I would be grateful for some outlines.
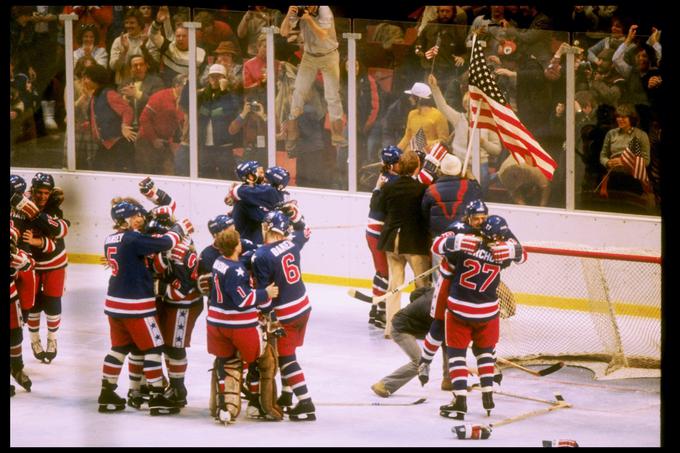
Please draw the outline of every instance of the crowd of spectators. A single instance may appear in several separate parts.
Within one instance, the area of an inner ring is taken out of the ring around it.
[[[659,207],[662,124],[661,109],[664,98],[661,20],[651,10],[642,15],[623,6],[403,6],[377,17],[351,6],[311,8],[313,28],[294,7],[286,11],[262,6],[247,7],[248,11],[170,6],[12,6],[10,36],[10,115],[13,165],[37,165],[41,158],[39,137],[65,137],[65,35],[59,14],[76,13],[73,30],[77,169],[98,170],[97,151],[102,151],[101,132],[95,126],[94,93],[87,82],[87,68],[95,66],[106,69],[107,79],[97,81],[116,92],[133,113],[123,112],[123,104],[110,104],[122,123],[116,137],[133,157],[123,163],[113,158],[108,170],[188,176],[188,101],[189,33],[183,22],[200,22],[196,35],[198,75],[199,177],[233,179],[238,162],[266,157],[267,119],[276,121],[278,154],[293,175],[292,183],[309,187],[346,188],[347,125],[347,41],[341,36],[346,30],[363,33],[357,44],[357,135],[359,167],[373,163],[384,146],[400,144],[406,152],[416,131],[414,100],[420,115],[432,109],[448,120],[439,134],[462,160],[463,142],[467,142],[467,80],[472,36],[484,40],[487,63],[496,76],[499,87],[519,118],[559,165],[552,181],[520,176],[534,174],[524,164],[508,160],[509,153],[492,133],[483,132],[480,145],[481,169],[480,182],[488,200],[563,207],[565,202],[565,151],[566,55],[576,51],[576,175],[577,203],[595,203],[603,198],[597,188],[609,170],[600,160],[606,133],[617,126],[614,113],[621,106],[633,111],[634,128],[647,136],[649,181],[642,195],[648,206]],[[266,112],[266,41],[263,27],[280,26],[285,33],[275,35],[276,112]],[[432,95],[421,97],[407,93],[417,83],[430,88]],[[173,110],[159,115],[148,103],[159,92],[153,107]],[[616,197],[616,191],[609,190],[609,202]],[[339,55],[327,54],[337,48]]]

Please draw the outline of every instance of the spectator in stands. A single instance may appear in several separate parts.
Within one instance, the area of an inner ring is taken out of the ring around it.
[[[621,155],[626,148],[634,147],[633,140],[637,141],[641,157],[644,159],[645,165],[649,165],[650,159],[650,142],[646,132],[636,127],[639,119],[634,107],[628,104],[621,104],[616,108],[615,115],[617,127],[609,131],[605,137],[600,156],[600,163],[607,170],[608,180],[605,184],[607,191],[615,190],[631,192],[641,196],[644,190],[640,181],[632,176],[630,170],[621,159]]]
[[[217,47],[213,53],[214,57],[213,64],[220,64],[225,68],[227,76],[226,77],[228,87],[231,91],[240,92],[243,87],[243,66],[235,60],[238,58],[239,52],[235,44],[230,41],[222,41]],[[208,81],[208,75],[209,65],[207,65],[199,81],[201,85],[206,85]]]
[[[169,16],[169,11],[167,6],[161,6],[157,12],[156,19],[152,24],[150,31],[150,40],[159,51],[163,68],[161,72],[161,76],[166,86],[171,86],[172,81],[176,75],[183,74],[188,76],[189,64],[188,30],[180,25],[175,31],[175,37],[174,41],[170,41],[161,34],[161,25],[166,21]],[[200,47],[196,47],[196,63],[199,74],[204,64],[206,56],[206,51]]]
[[[240,132],[242,137],[243,157],[236,162],[237,165],[243,162],[248,161],[267,162],[267,150],[266,145],[267,127],[266,123],[267,119],[264,106],[255,96],[247,95],[244,100],[242,111],[234,119],[229,126],[229,134],[236,135]]]
[[[430,249],[431,239],[428,232],[427,223],[422,213],[421,203],[426,186],[412,178],[419,172],[419,159],[415,152],[404,152],[400,159],[399,178],[382,188],[375,207],[386,214],[384,226],[378,242],[378,249],[386,252],[388,262],[389,276],[388,293],[404,283],[404,271],[407,262],[415,275],[420,275],[430,267]],[[397,292],[389,297],[386,302],[386,315],[385,338],[390,338],[392,319],[400,307],[401,292]],[[428,286],[429,278],[419,278],[415,283],[416,288]]]
[[[135,162],[137,172],[145,174],[153,174],[174,175],[174,155],[184,119],[184,115],[177,105],[177,101],[187,80],[187,76],[179,74],[175,77],[172,87],[160,90],[154,93],[149,97],[141,114],[139,132],[135,145]]]
[[[114,16],[114,7],[110,6],[64,6],[62,14],[76,14],[79,18],[72,23],[75,31],[83,25],[95,25],[99,32],[97,46],[109,49],[110,45],[107,41],[108,31],[113,22]]]
[[[142,14],[136,9],[129,9],[125,14],[125,18],[124,22],[125,32],[115,39],[112,43],[109,62],[109,67],[115,71],[115,83],[119,84],[130,77],[130,68],[128,64],[129,60],[132,55],[144,54],[147,64],[153,61],[153,65],[157,65],[160,61],[159,45],[155,45],[152,39],[143,33],[143,28],[144,24]]]
[[[151,25],[154,19],[153,7],[149,5],[140,5],[138,8],[142,15],[143,21],[143,33],[148,36]]]
[[[440,81],[445,90],[445,96],[450,89],[450,83],[454,78],[458,78],[464,70],[465,57],[467,53],[465,45],[465,40],[467,29],[467,15],[453,6],[436,6],[437,14],[436,20],[428,23],[418,37],[415,47],[415,53],[420,58],[420,62],[425,74],[433,73]],[[438,43],[439,45],[437,56],[428,58],[426,53]],[[457,11],[463,13],[454,16]]]
[[[453,140],[449,143],[453,154],[463,163],[467,152],[470,120],[469,107],[469,94],[466,92],[463,96],[463,112],[457,111],[447,104],[438,85],[437,79],[433,74],[428,77],[428,83],[431,89],[437,109],[444,114],[446,118],[453,128]],[[499,156],[502,150],[500,138],[496,132],[488,129],[479,129],[480,173],[480,182],[482,191],[486,192],[489,182],[489,157],[495,158]],[[468,168],[471,168],[472,156],[468,157]],[[476,198],[482,198],[481,194]]]
[[[614,16],[611,20],[611,35],[605,37],[589,48],[587,52],[589,61],[597,68],[606,60],[603,57],[614,54],[601,54],[603,49],[611,49],[615,51],[624,40],[630,26],[627,19]]]
[[[245,93],[252,97],[257,98],[259,102],[264,103],[266,98],[267,69],[266,64],[266,53],[267,47],[265,34],[261,34],[257,39],[257,54],[252,58],[243,63],[243,86]],[[280,63],[276,63],[277,71]]]
[[[224,41],[232,42],[238,50],[238,41],[230,25],[225,22],[216,19],[212,13],[208,11],[199,11],[194,18],[194,22],[201,22],[201,28],[196,31],[196,37],[197,45],[204,49],[209,54],[213,53],[220,43]],[[240,49],[238,53],[240,56]]]
[[[283,18],[281,11],[263,6],[249,6],[247,11],[243,16],[237,28],[237,35],[240,40],[245,40],[247,48],[247,54],[251,57],[257,56],[259,47],[259,36],[263,33],[262,28],[265,27],[278,26],[281,22]]]
[[[495,5],[490,7],[489,13],[476,16],[472,22],[471,26],[466,39],[466,46],[468,49],[472,47],[472,40],[473,34],[477,33],[477,38],[486,42],[485,55],[495,54],[498,47],[508,36],[508,32],[511,28],[516,27],[516,23],[510,21],[505,18],[505,7],[501,5]]]
[[[511,32],[509,37],[513,39],[518,45],[525,48],[527,52],[536,57],[543,66],[546,66],[551,57],[550,40],[551,34],[547,30],[554,30],[552,18],[547,15],[535,5],[519,6],[519,11],[523,14],[528,25],[516,29]]]
[[[606,104],[613,107],[618,105],[622,92],[625,87],[625,79],[614,69],[611,59],[614,53],[614,49],[603,49],[598,57],[602,60],[601,64],[594,68],[589,84],[590,90],[593,94],[595,99],[598,104]],[[593,65],[590,62],[583,63]]]
[[[149,69],[146,58],[143,54],[139,54],[130,56],[130,77],[124,80],[118,85],[119,91],[126,99],[133,109],[133,128],[137,129],[139,124],[139,118],[150,96],[165,87],[160,77],[155,74],[149,73]]]
[[[411,97],[401,96],[397,96],[397,98],[388,105],[380,121],[382,132],[382,146],[385,147],[391,144],[398,143],[404,135],[406,128],[407,121],[409,113],[413,107]]]
[[[76,159],[76,168],[83,170],[92,170],[98,146],[92,134],[90,126],[90,101],[92,94],[85,86],[83,79],[84,70],[88,67],[98,64],[94,57],[90,56],[82,56],[75,65],[74,70],[74,89],[75,137]]]
[[[355,65],[356,81],[357,129],[357,147],[358,151],[357,158],[359,166],[377,161],[381,148],[382,130],[378,120],[386,107],[383,104],[386,96],[373,76],[369,74],[363,62],[363,56],[358,52]],[[345,61],[341,75],[343,97],[345,97],[349,67],[349,61]]]
[[[79,59],[85,56],[90,56],[94,58],[99,65],[106,67],[108,64],[109,58],[108,53],[105,48],[97,45],[99,41],[99,31],[95,24],[83,24],[77,32],[76,39],[78,47],[74,52],[74,65],[76,65]]]
[[[107,69],[98,65],[93,65],[85,69],[83,73],[84,88],[92,93],[89,109],[91,113],[90,124],[92,134],[99,147],[95,156],[94,169],[100,171],[111,171],[134,172],[134,144],[137,134],[132,128],[133,110],[117,91],[109,87],[109,74]]]
[[[230,124],[241,111],[241,103],[240,96],[228,88],[226,72],[225,68],[219,64],[210,65],[208,84],[198,95],[198,129],[199,151],[199,177],[227,180],[234,178],[235,164],[233,150],[235,144],[241,141],[240,135],[231,135],[228,130]]]
[[[324,87],[324,94],[330,118],[331,139],[334,146],[347,146],[347,141],[344,135],[343,108],[339,90],[340,74],[338,44],[333,14],[329,6],[308,6],[299,12],[297,6],[291,6],[281,24],[281,33],[282,37],[287,37],[298,24],[304,41],[304,50],[296,77],[291,108],[286,129],[286,150],[293,150],[298,137],[297,117],[302,113],[306,97],[316,77],[317,72],[322,71]]]
[[[499,169],[497,175],[500,182],[507,190],[511,202],[520,205],[547,206],[550,200],[550,182],[536,166],[525,161],[519,162],[510,154],[502,164]]]
[[[449,142],[449,128],[445,117],[434,105],[432,98],[432,91],[428,85],[420,82],[415,82],[411,89],[404,92],[409,95],[411,104],[414,108],[409,112],[407,120],[405,133],[399,142],[397,146],[404,151],[416,151],[411,145],[411,139],[415,137],[421,128],[426,138],[426,144],[429,145],[436,141]],[[418,151],[424,151],[423,149],[419,149]]]

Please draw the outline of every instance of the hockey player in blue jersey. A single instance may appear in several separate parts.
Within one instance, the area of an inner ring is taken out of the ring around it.
[[[476,357],[482,392],[482,403],[488,414],[494,408],[493,395],[494,370],[496,358],[496,347],[499,337],[499,303],[497,293],[501,271],[512,263],[523,263],[526,259],[526,253],[502,217],[492,215],[485,220],[480,229],[482,239],[465,232],[449,234],[440,242],[439,249],[453,268],[445,318],[446,345],[449,358],[449,373],[452,381],[454,398],[451,404],[440,407],[440,416],[463,420],[467,410],[467,381],[466,350],[472,340],[472,353]]]
[[[167,233],[156,237],[141,232],[146,222],[146,213],[141,204],[132,199],[113,198],[111,216],[115,223],[114,228],[116,232],[106,238],[104,248],[105,256],[111,271],[105,304],[105,312],[109,319],[111,343],[111,350],[104,359],[102,387],[98,400],[100,413],[124,410],[126,400],[115,393],[118,379],[126,354],[139,350],[144,356],[143,371],[151,390],[149,408],[152,415],[179,413],[179,405],[164,398],[163,391],[161,356],[163,341],[156,310],[155,297],[152,278],[147,260],[148,255],[173,249],[182,238],[194,230],[188,218],[176,223]]]
[[[216,234],[215,245],[221,254],[214,262],[211,275],[213,282],[210,294],[207,322],[207,344],[209,353],[215,355],[211,388],[210,410],[214,418],[222,423],[229,424],[235,421],[241,410],[241,387],[243,362],[253,364],[258,360],[262,368],[269,367],[275,369],[275,354],[270,346],[261,347],[263,333],[260,328],[258,317],[261,311],[266,313],[271,309],[272,299],[280,293],[274,282],[260,289],[254,289],[245,267],[239,260],[241,245],[239,233],[233,229],[225,229]],[[281,420],[282,414],[278,411],[272,418]]]
[[[279,367],[281,371],[282,389],[281,397],[276,401],[278,405],[288,409],[289,418],[294,421],[316,419],[314,406],[306,385],[304,374],[297,360],[296,349],[303,345],[306,328],[311,310],[306,288],[302,280],[300,251],[309,239],[310,231],[305,225],[300,211],[295,207],[290,212],[290,217],[279,211],[274,211],[268,214],[265,220],[265,244],[256,250],[252,263],[253,272],[258,289],[274,283],[279,287],[279,296],[273,299],[273,307],[272,320],[281,322],[286,335],[279,339],[277,346]],[[297,396],[298,404],[292,408],[292,392]],[[291,222],[294,230],[290,233]]]

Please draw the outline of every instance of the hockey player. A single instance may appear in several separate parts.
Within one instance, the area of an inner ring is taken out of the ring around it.
[[[436,281],[434,296],[432,300],[431,313],[433,320],[429,330],[423,342],[422,351],[418,374],[421,385],[425,385],[429,380],[429,368],[434,356],[444,340],[444,324],[445,312],[451,281],[452,270],[451,265],[447,260],[441,259],[439,266],[439,277]],[[458,234],[461,238],[465,235],[469,235],[466,241],[475,242],[481,241],[480,228],[488,215],[488,208],[480,198],[469,202],[465,207],[462,219],[454,221],[447,229],[445,233],[437,237],[433,242],[432,251],[434,255],[443,256],[440,249],[442,242],[449,236]],[[442,390],[452,390],[448,386]]]
[[[10,326],[10,373],[19,385],[24,388],[27,392],[31,391],[32,382],[24,371],[24,365],[22,353],[22,347],[23,335],[22,328],[24,321],[22,317],[22,310],[18,292],[16,286],[16,280],[19,272],[31,270],[35,263],[28,253],[18,248],[17,244],[19,237],[19,231],[15,228],[10,218],[10,280],[9,284],[10,304],[9,316]],[[14,396],[15,392],[14,386],[10,384],[10,397]]]
[[[274,310],[271,316],[273,322],[280,321],[286,334],[278,340],[277,348],[279,357],[278,361],[282,380],[282,393],[276,404],[282,407],[292,407],[292,392],[297,396],[298,404],[286,411],[292,421],[309,420],[316,420],[315,409],[306,385],[304,374],[297,360],[296,349],[303,345],[306,328],[310,313],[311,307],[301,273],[300,251],[309,239],[310,231],[306,228],[301,214],[296,205],[291,205],[290,217],[279,211],[274,211],[268,214],[265,220],[265,244],[256,250],[252,263],[253,272],[258,288],[262,288],[274,283],[279,287],[280,294],[273,301]],[[288,237],[291,222],[294,229],[293,233]]]
[[[375,298],[383,295],[387,292],[389,277],[387,260],[385,252],[378,249],[378,242],[384,223],[385,213],[377,209],[377,200],[383,187],[398,178],[399,161],[403,150],[393,145],[381,149],[380,155],[383,166],[371,196],[366,232],[366,241],[372,256],[375,272],[373,278],[372,291],[373,301],[369,314],[369,323],[384,330],[385,324],[385,302],[375,302]]]
[[[30,246],[32,256],[36,263],[35,268],[35,303],[28,316],[28,325],[34,357],[45,363],[51,363],[57,355],[57,332],[60,326],[62,309],[61,304],[68,261],[64,239],[68,232],[70,222],[64,219],[60,206],[63,201],[63,191],[55,185],[53,177],[49,173],[38,172],[32,179],[30,201],[39,211],[34,215],[27,215],[25,210],[19,209],[28,221],[27,227],[22,231],[22,241]],[[46,350],[43,349],[39,333],[41,314],[44,310],[48,329]],[[19,198],[17,193],[15,200]]]
[[[115,223],[114,227],[116,231],[105,239],[104,253],[111,271],[105,306],[105,312],[109,318],[112,348],[104,359],[102,387],[98,400],[99,412],[110,412],[124,410],[126,400],[115,393],[120,372],[126,355],[137,350],[143,354],[143,371],[151,391],[149,406],[151,415],[178,413],[180,408],[178,404],[165,398],[163,394],[161,355],[163,344],[156,308],[152,277],[147,264],[147,255],[173,249],[183,237],[194,231],[188,218],[178,222],[165,234],[155,237],[141,232],[146,222],[146,212],[139,203],[131,199],[113,198],[111,216]]]
[[[251,204],[241,201],[238,196],[237,191],[241,184],[234,184],[231,188],[228,194],[225,198],[225,203],[230,206],[233,205],[233,209],[231,215],[234,220],[235,227],[242,237],[247,239],[256,244],[261,244],[263,241],[261,223],[266,213],[262,209],[259,205]],[[256,161],[247,161],[237,165],[236,170],[237,177],[242,181],[244,186],[254,187],[260,184],[264,181],[264,168]]]
[[[217,421],[227,424],[234,423],[241,409],[242,362],[252,363],[265,354],[271,368],[275,367],[274,352],[268,347],[261,348],[262,333],[258,320],[258,311],[271,309],[272,298],[279,295],[278,287],[273,283],[262,289],[252,289],[249,275],[244,266],[239,260],[241,249],[240,235],[235,229],[225,229],[216,234],[215,245],[222,255],[214,261],[212,272],[213,283],[210,294],[207,322],[207,336],[208,352],[216,356],[213,371],[213,382],[211,386],[215,393],[211,401],[211,413]]]
[[[467,383],[466,350],[472,340],[472,353],[476,357],[482,393],[482,404],[488,415],[494,407],[493,390],[496,345],[499,338],[499,306],[497,292],[501,270],[513,263],[525,262],[526,254],[504,219],[498,216],[489,216],[480,227],[484,242],[478,237],[465,232],[441,235],[435,242],[437,249],[454,268],[447,303],[445,318],[446,343],[449,360],[450,375],[453,385],[454,399],[451,404],[439,407],[441,416],[463,420],[467,410]]]

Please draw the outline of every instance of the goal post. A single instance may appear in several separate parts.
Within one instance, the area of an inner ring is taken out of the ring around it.
[[[500,338],[497,348],[497,356],[527,364],[560,360],[592,369],[598,377],[634,377],[660,375],[661,315],[661,258],[658,253],[616,249],[598,249],[574,245],[529,243],[524,245],[529,259],[522,265],[512,265],[503,271],[502,279],[512,293],[515,305],[513,316],[501,317]]]

